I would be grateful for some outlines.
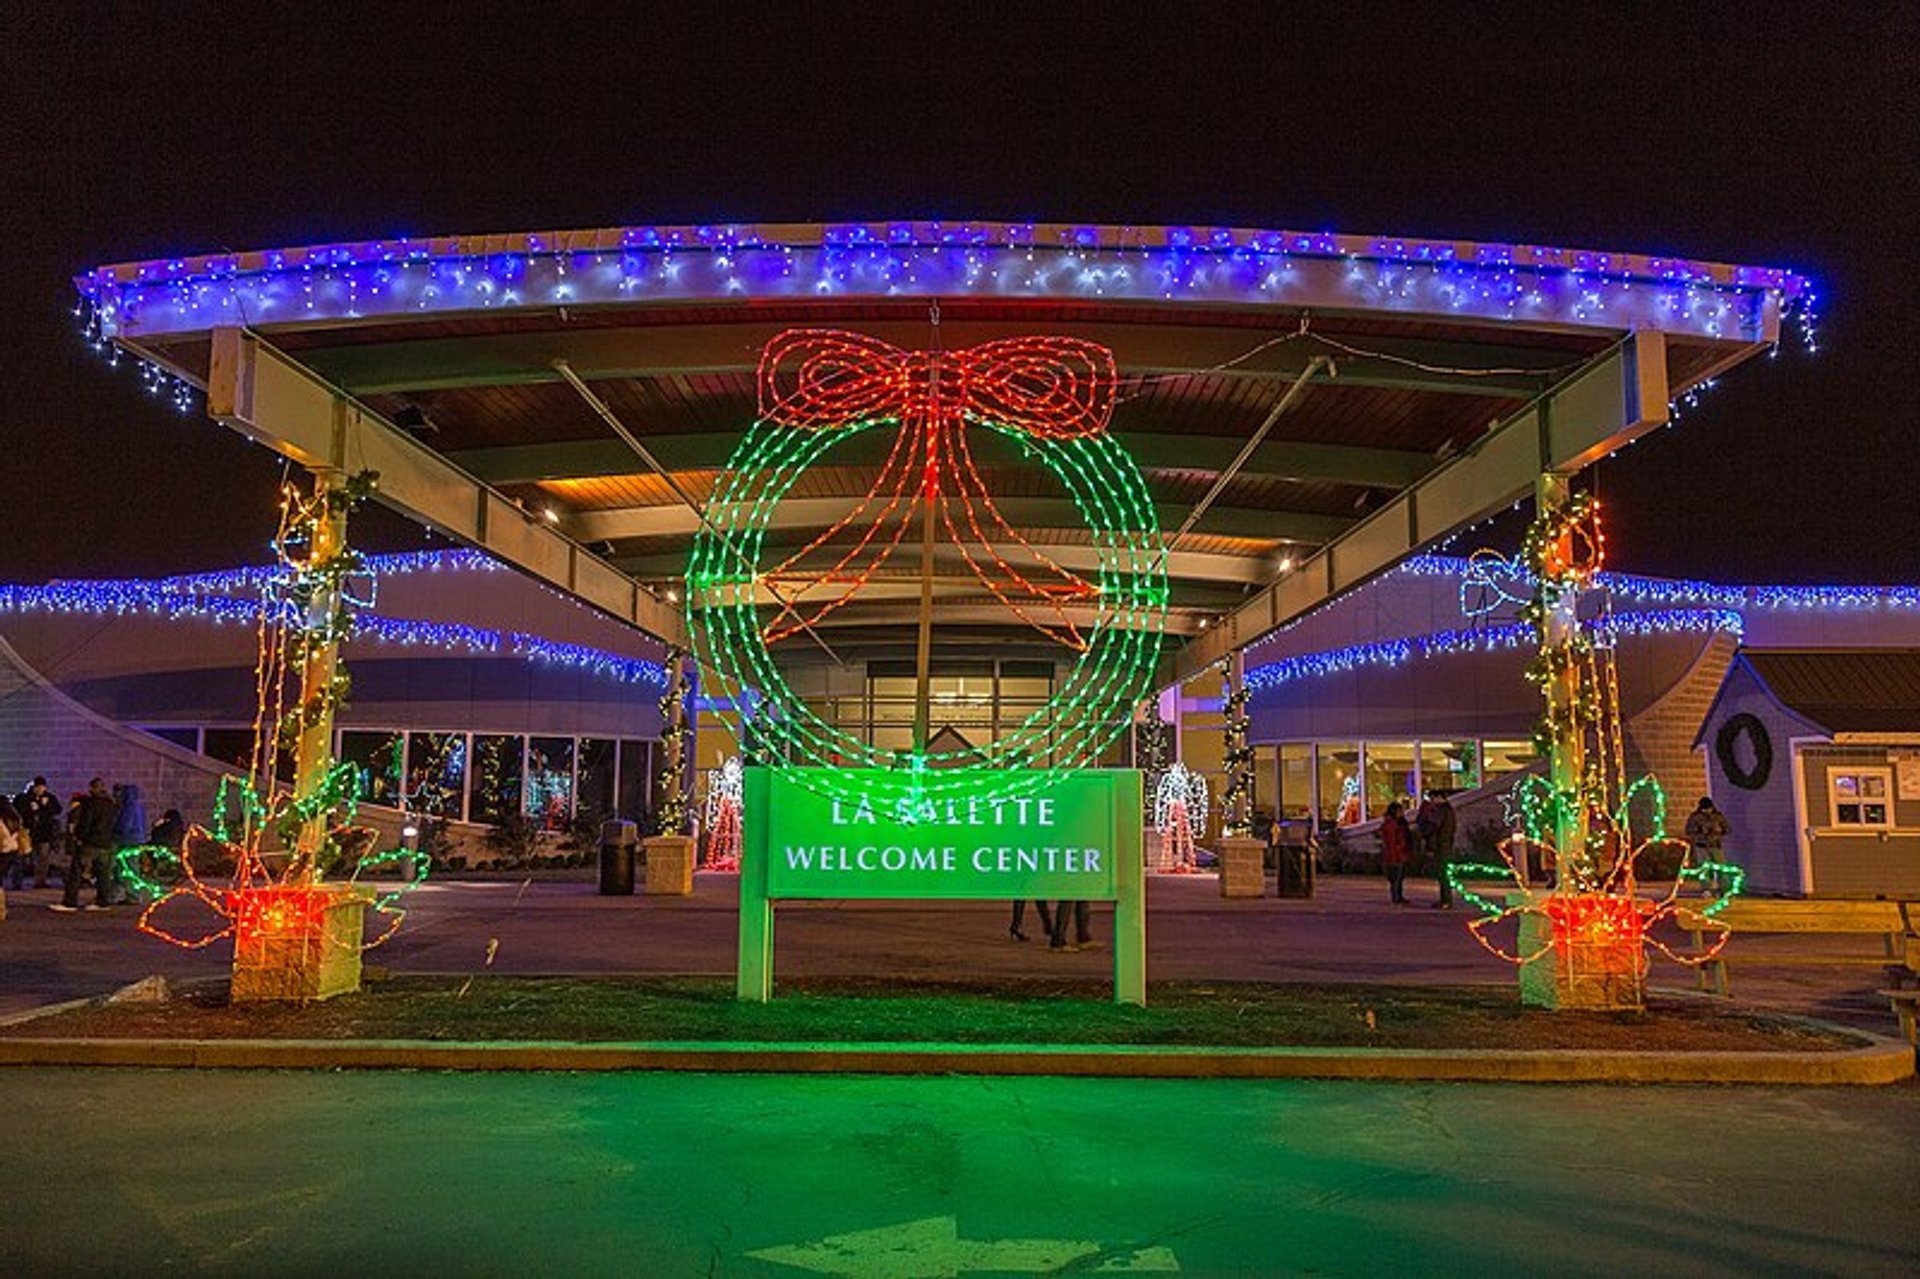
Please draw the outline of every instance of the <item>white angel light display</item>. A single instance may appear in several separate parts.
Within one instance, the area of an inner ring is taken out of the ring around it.
[[[1209,801],[1208,786],[1203,776],[1176,762],[1161,777],[1156,788],[1154,811],[1155,827],[1161,837],[1161,862],[1155,869],[1170,873],[1190,873],[1196,870],[1195,839],[1205,834]]]
[[[743,780],[742,762],[738,756],[729,756],[710,777],[704,821],[708,831],[708,855],[705,869],[738,872],[741,848]]]

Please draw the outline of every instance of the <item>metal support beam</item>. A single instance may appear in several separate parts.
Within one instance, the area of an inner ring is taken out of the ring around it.
[[[1163,685],[1184,681],[1242,647],[1388,569],[1410,554],[1529,495],[1541,472],[1578,471],[1667,421],[1669,397],[1663,334],[1639,329],[1427,475],[1163,662],[1158,678]]]
[[[680,612],[660,602],[633,580],[509,499],[470,476],[251,333],[233,326],[214,329],[207,390],[209,415],[310,470],[375,471],[380,475],[376,497],[384,504],[451,537],[467,542],[551,585],[588,606],[679,647],[687,642]]]
[[[1221,584],[1228,588],[1266,585],[1274,576],[1273,557],[1202,552],[1175,552],[1167,556],[1166,571],[1169,578],[1182,582]],[[674,579],[683,576],[688,559],[684,549],[637,556],[614,556],[611,563],[640,580]],[[1112,559],[1094,546],[1044,546],[1047,560],[1074,573],[1097,572]],[[935,564],[940,578],[974,583],[977,589],[979,582],[956,547],[945,545],[936,548]],[[830,542],[796,564],[796,570],[827,566],[847,548]],[[768,541],[763,549],[768,555],[800,548],[798,543]],[[1244,597],[1244,590],[1232,591],[1237,600]],[[884,572],[875,582],[885,581]]]
[[[1427,452],[1270,439],[1256,447],[1241,468],[1241,474],[1307,482],[1329,482],[1398,490],[1425,474],[1434,461]],[[560,442],[464,450],[447,453],[448,459],[480,480],[499,485],[634,474],[631,450],[618,440],[585,439]],[[1115,435],[1142,469],[1219,470],[1229,464],[1244,441],[1239,437],[1122,430]],[[677,471],[722,469],[740,438],[731,433],[644,435],[646,446],[663,466]],[[881,465],[892,440],[872,431],[836,445],[830,459],[833,465]]]
[[[1242,469],[1276,424],[1303,396],[1313,376],[1332,362],[1326,357],[1315,357],[1286,391],[1227,466],[1220,471],[1207,491],[1188,513],[1179,527],[1166,541],[1162,556],[1176,548],[1181,541],[1201,520],[1220,494]]]
[[[1216,506],[1195,526],[1197,532],[1322,544],[1354,526],[1355,521],[1347,517],[1296,511]],[[565,527],[582,542],[616,541],[624,538],[691,535],[701,526],[697,514],[676,504],[583,511],[566,517]],[[1070,499],[1061,498],[1004,498],[995,500],[996,509],[1018,528],[1085,528],[1084,516]],[[853,498],[790,498],[779,503],[772,512],[767,528],[825,528],[847,514],[858,500]],[[1177,524],[1188,513],[1186,505],[1169,503],[1158,507],[1162,526]]]

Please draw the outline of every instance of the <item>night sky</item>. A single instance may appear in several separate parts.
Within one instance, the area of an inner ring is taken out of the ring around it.
[[[0,580],[191,570],[264,557],[279,462],[198,413],[182,416],[142,392],[130,362],[112,371],[77,337],[69,277],[99,262],[376,237],[687,222],[915,218],[1211,224],[1495,240],[1666,253],[1807,271],[1824,294],[1823,351],[1745,365],[1679,424],[1597,468],[1617,568],[1765,582],[1920,582],[1920,495],[1910,458],[1920,432],[1913,388],[1916,239],[1920,234],[1920,5],[1444,6],[1312,6],[1046,4],[1007,6],[704,5],[683,18],[659,5],[318,5],[10,4],[2,46],[5,406],[0,409]],[[412,527],[384,513],[360,521],[359,540],[378,549],[417,543]]]

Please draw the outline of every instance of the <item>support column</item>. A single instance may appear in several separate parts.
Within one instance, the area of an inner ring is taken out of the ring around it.
[[[280,881],[249,885],[234,894],[234,951],[229,993],[232,1002],[328,999],[360,988],[365,911],[371,896],[350,882],[321,883],[328,835],[335,813],[326,791],[335,764],[333,737],[336,709],[343,688],[338,653],[343,630],[342,568],[352,487],[339,471],[316,469],[304,566],[297,572],[306,595],[292,654],[299,664],[298,729],[293,745],[295,771],[292,794],[299,811],[312,810],[292,833],[287,871]]]
[[[306,603],[300,647],[300,729],[295,746],[294,794],[296,802],[305,802],[321,791],[334,764],[335,684],[339,677],[339,613],[341,606],[341,580],[338,573],[316,572],[317,583]],[[315,472],[314,495],[316,510],[307,562],[319,569],[346,553],[347,509],[341,475],[331,470]],[[300,828],[290,855],[291,884],[310,885],[315,879],[332,813],[324,810],[313,814]]]
[[[1581,680],[1578,663],[1566,663],[1545,688],[1549,726],[1549,778],[1560,800],[1554,834],[1557,860],[1563,872],[1556,878],[1562,888],[1591,882],[1593,866],[1588,844],[1588,815],[1582,798],[1586,745],[1580,712]],[[1542,581],[1536,585],[1542,596],[1541,651],[1564,651],[1578,639],[1578,590]],[[1568,473],[1546,472],[1539,476],[1536,488],[1537,518],[1567,506],[1572,478]]]

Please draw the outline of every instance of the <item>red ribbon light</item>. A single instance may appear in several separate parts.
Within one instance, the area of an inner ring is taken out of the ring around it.
[[[1095,343],[1067,337],[1039,336],[1000,340],[956,351],[908,351],[871,337],[838,330],[790,330],[765,346],[757,375],[761,419],[800,430],[825,430],[881,420],[898,421],[901,429],[873,487],[846,516],[763,575],[789,586],[787,605],[764,632],[768,643],[793,635],[851,600],[893,553],[928,503],[972,572],[996,599],[1042,633],[1078,649],[1086,645],[1063,605],[1097,595],[1097,588],[1036,550],[1000,513],[972,457],[964,432],[968,422],[990,423],[1050,441],[1096,436],[1107,428],[1113,410],[1117,375],[1111,352]],[[824,573],[796,567],[809,555],[831,542],[877,506],[869,524]],[[1005,559],[995,545],[1018,544],[1035,562],[1023,570]],[[828,583],[843,588],[831,599],[801,607],[798,598]],[[1052,623],[1037,621],[1025,611],[1036,602],[1054,611]]]

